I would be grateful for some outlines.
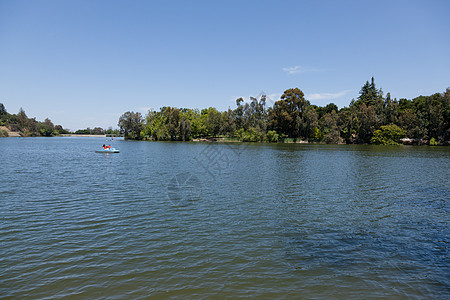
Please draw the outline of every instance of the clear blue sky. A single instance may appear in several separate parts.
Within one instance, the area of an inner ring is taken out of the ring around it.
[[[275,100],[288,88],[299,87],[313,104],[324,106],[332,101],[340,107],[348,106],[352,98],[356,98],[362,85],[374,75],[376,84],[394,97],[411,99],[421,94],[426,95],[444,91],[450,84],[450,1],[394,1],[245,1],[100,1],[84,0],[44,1],[0,0],[0,100],[11,114],[23,107],[28,116],[42,120],[48,117],[54,122],[72,130],[89,127],[117,127],[118,116],[127,111],[140,111],[144,113],[150,108],[157,110],[163,106],[202,108],[213,106],[221,110],[235,107],[235,98],[256,96],[263,91]]]

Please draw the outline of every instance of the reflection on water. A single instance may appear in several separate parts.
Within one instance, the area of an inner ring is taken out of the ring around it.
[[[298,298],[399,297],[449,299],[449,167],[450,149],[432,147],[382,147],[364,146],[170,143],[114,141],[116,147],[122,151],[118,154],[93,153],[104,140],[95,138],[28,138],[24,139],[1,139],[0,190],[0,295],[5,297],[32,298],[75,296],[87,298],[105,297],[144,298],[151,296],[174,297],[254,296]]]

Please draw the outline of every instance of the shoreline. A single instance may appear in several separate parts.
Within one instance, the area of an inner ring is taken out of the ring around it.
[[[83,134],[82,134],[62,134],[58,136],[67,137],[104,137],[105,139],[106,135],[107,134],[99,135]]]
[[[94,135],[74,134],[61,134],[59,135],[51,136],[47,136],[51,138],[54,137],[90,137],[95,138],[93,137],[104,138],[112,138],[110,137],[119,138],[124,138],[119,136],[99,135]],[[46,137],[44,136],[25,136],[23,135],[19,132],[7,131],[8,135],[9,136],[0,136],[0,138],[8,138],[14,137],[25,138]]]
[[[2,136],[5,137],[20,137],[22,136],[19,132],[11,131],[5,126],[0,126],[0,130],[1,130],[7,133],[9,135],[7,136]],[[0,133],[0,137],[2,137],[1,135]]]

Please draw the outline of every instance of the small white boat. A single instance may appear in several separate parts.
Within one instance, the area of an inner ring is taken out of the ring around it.
[[[107,148],[109,149],[103,149],[94,151],[97,153],[118,153],[120,152],[119,149],[111,148]]]

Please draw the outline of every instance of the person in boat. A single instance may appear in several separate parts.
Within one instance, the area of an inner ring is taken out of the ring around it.
[[[107,148],[107,147],[104,143],[103,146],[102,146],[105,151]]]
[[[106,147],[109,149],[111,149],[111,146],[109,145]]]

